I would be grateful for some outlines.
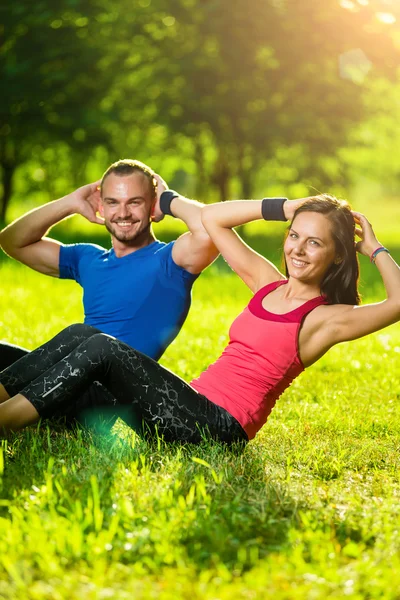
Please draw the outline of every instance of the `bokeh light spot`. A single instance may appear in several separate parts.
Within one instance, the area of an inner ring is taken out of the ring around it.
[[[340,5],[344,8],[348,10],[354,11],[358,9],[356,5],[353,1],[349,0],[340,0]]]
[[[344,79],[348,79],[354,83],[361,84],[364,80],[373,65],[364,52],[360,49],[353,49],[340,55],[339,60],[339,70],[340,76]]]
[[[64,22],[60,19],[55,19],[57,20],[52,21],[50,25],[50,27],[54,29],[58,29],[58,28],[62,27],[63,23]]]
[[[376,15],[377,19],[383,23],[388,24],[393,24],[396,22],[396,18],[392,13],[382,12],[377,12]]]
[[[162,19],[163,23],[168,27],[170,27],[174,25],[176,20],[175,17],[171,16],[167,16]]]
[[[76,26],[80,27],[84,27],[88,25],[88,18],[84,17],[79,17],[75,22]]]
[[[33,180],[37,182],[43,182],[45,178],[46,174],[45,170],[41,168],[37,168],[33,173],[32,176]]]

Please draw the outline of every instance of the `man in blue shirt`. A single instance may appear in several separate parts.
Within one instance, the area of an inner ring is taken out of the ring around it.
[[[73,279],[83,287],[84,322],[123,341],[157,360],[179,332],[190,307],[192,285],[199,273],[215,259],[217,251],[203,227],[200,216],[201,204],[183,197],[167,189],[166,183],[148,167],[139,161],[121,160],[108,167],[101,181],[86,185],[62,198],[31,211],[5,228],[0,234],[0,244],[7,254],[39,272],[55,277]],[[47,231],[59,221],[77,213],[94,223],[104,224],[111,235],[112,247],[109,251],[94,244],[80,244],[64,245],[46,236]],[[189,231],[167,245],[155,239],[151,224],[162,219],[167,213],[184,221]],[[0,349],[0,368],[4,368],[25,351],[11,348],[4,344]]]

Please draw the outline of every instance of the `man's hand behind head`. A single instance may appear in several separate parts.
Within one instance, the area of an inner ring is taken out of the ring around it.
[[[152,215],[152,222],[160,222],[165,216],[160,209],[160,204],[159,206],[160,199],[162,192],[168,189],[167,183],[163,180],[161,176],[155,173],[154,177],[157,183],[157,192],[156,201],[153,208]]]
[[[70,194],[71,199],[75,205],[75,212],[86,218],[89,222],[104,225],[104,219],[97,214],[101,200],[100,187],[101,180],[96,181],[96,182],[82,186]]]

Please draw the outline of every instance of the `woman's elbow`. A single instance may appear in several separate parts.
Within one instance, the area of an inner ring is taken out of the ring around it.
[[[217,218],[216,210],[217,206],[212,204],[204,206],[201,210],[201,218],[202,224],[206,231],[209,231],[214,226],[218,225]]]

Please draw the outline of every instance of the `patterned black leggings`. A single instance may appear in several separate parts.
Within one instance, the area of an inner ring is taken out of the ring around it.
[[[29,351],[23,348],[6,342],[0,341],[0,372],[6,368],[23,356],[29,353]]]
[[[180,378],[151,359],[127,345],[87,325],[77,324],[67,328],[45,344],[21,359],[0,373],[0,381],[10,396],[21,393],[31,402],[42,418],[65,415],[95,408],[101,411],[110,407],[130,425],[143,434],[156,432],[168,441],[178,440],[197,444],[206,436],[226,442],[246,440],[247,436],[237,420],[224,409],[218,406],[196,391]],[[87,393],[97,384],[96,394]]]

